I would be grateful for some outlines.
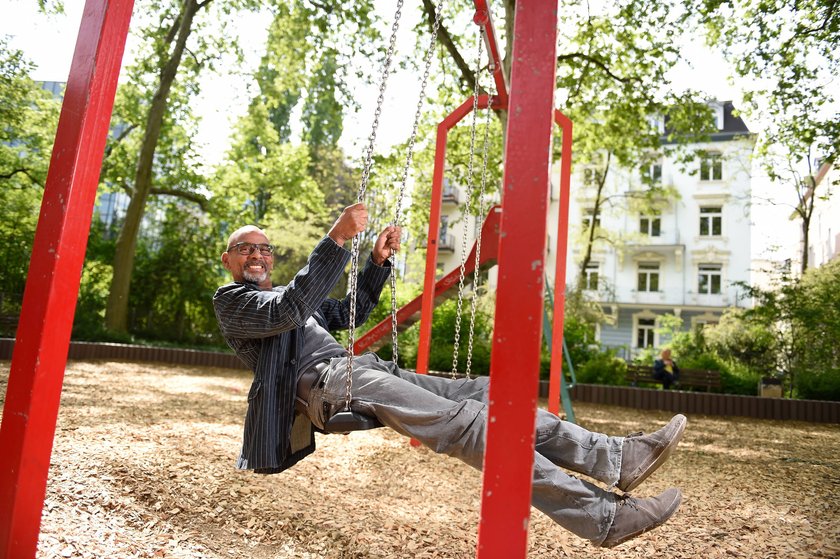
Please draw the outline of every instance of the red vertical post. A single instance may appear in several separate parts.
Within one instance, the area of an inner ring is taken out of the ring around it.
[[[12,361],[0,433],[0,547],[0,557],[22,558],[35,556],[62,384],[86,244],[122,57],[134,0],[88,0],[85,7],[64,98],[34,242]]]
[[[534,447],[535,416],[537,410],[544,286],[544,268],[554,91],[555,85],[557,0],[519,0],[516,5],[504,173],[496,308],[492,349],[486,453],[484,458],[481,517],[476,555],[480,559],[526,557]]]
[[[557,253],[554,282],[553,335],[552,341],[548,404],[548,410],[555,415],[559,415],[563,353],[563,337],[566,269],[567,261],[568,225],[572,147],[572,121],[559,111],[555,110],[555,120],[562,130],[562,143],[560,177],[560,195],[558,217],[557,244],[556,249]]]

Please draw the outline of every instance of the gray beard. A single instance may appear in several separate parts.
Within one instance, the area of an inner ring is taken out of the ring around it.
[[[263,271],[256,274],[245,271],[243,271],[243,278],[248,282],[257,284],[261,284],[267,277],[268,271]]]

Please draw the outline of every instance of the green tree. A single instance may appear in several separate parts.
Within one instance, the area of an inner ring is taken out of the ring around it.
[[[142,22],[139,32],[144,50],[134,67],[130,69],[132,91],[125,94],[126,104],[117,106],[116,123],[127,123],[127,131],[136,130],[137,153],[131,157],[129,171],[121,177],[123,188],[130,194],[130,200],[117,242],[113,266],[113,275],[105,317],[107,329],[124,333],[128,326],[128,299],[138,237],[149,196],[155,193],[175,195],[201,202],[202,198],[196,192],[196,182],[178,180],[174,187],[165,183],[171,172],[189,168],[190,133],[171,143],[179,148],[166,159],[160,147],[161,138],[179,128],[179,116],[188,120],[190,112],[189,98],[198,92],[197,77],[203,69],[213,66],[215,59],[234,49],[224,25],[237,10],[258,7],[254,1],[221,2],[189,0],[174,2],[163,0],[150,0],[149,4],[139,12],[151,14],[146,22]],[[121,111],[126,105],[134,110],[129,116]],[[209,28],[220,23],[222,27],[211,32]],[[172,165],[160,164],[164,158]]]
[[[820,268],[809,270],[799,279],[788,274],[779,275],[771,289],[750,288],[747,293],[756,300],[754,307],[743,312],[746,325],[756,325],[772,335],[774,341],[776,368],[785,375],[792,396],[796,391],[801,397],[840,400],[840,353],[837,349],[836,340],[840,330],[840,307],[837,303],[837,290],[840,286],[840,261],[835,260]]]
[[[194,345],[221,344],[212,303],[212,296],[225,274],[220,261],[219,240],[222,236],[219,225],[213,222],[205,213],[175,197],[157,197],[149,208],[160,216],[154,236],[142,236],[138,244],[137,266],[132,277],[132,295],[130,307],[132,332],[145,339],[162,340]]]
[[[832,84],[840,69],[840,18],[835,0],[706,0],[701,3],[686,2],[687,20],[696,19],[706,27],[708,44],[722,47],[736,74],[750,84],[744,93],[745,112],[764,126],[757,148],[757,154],[768,177],[795,195],[794,211],[799,220],[804,241],[801,256],[802,272],[808,268],[808,237],[814,205],[821,196],[816,190],[814,159],[833,160],[840,151],[840,113],[836,91]]]
[[[274,278],[284,283],[304,264],[311,249],[335,219],[339,210],[355,201],[359,177],[337,144],[342,134],[345,111],[356,105],[341,101],[352,99],[348,81],[359,53],[375,58],[377,51],[371,47],[378,36],[373,25],[375,20],[371,2],[366,1],[347,7],[337,2],[321,3],[294,1],[277,6],[269,27],[265,50],[255,77],[258,91],[251,100],[246,114],[237,124],[232,146],[224,163],[219,167],[213,187],[214,203],[221,218],[231,228],[243,223],[254,223],[265,228],[276,245]],[[369,69],[356,69],[356,75],[365,76]],[[337,286],[334,295],[343,292],[344,284]],[[294,136],[299,123],[300,139]]]
[[[18,313],[31,255],[37,255],[37,248],[32,246],[58,118],[60,102],[29,77],[32,65],[19,50],[10,48],[7,39],[0,37],[0,123],[0,235],[0,258],[4,263],[0,270],[0,315],[14,315]]]
[[[575,162],[589,165],[593,171],[590,183],[594,192],[593,216],[580,236],[585,248],[580,270],[585,270],[597,242],[621,242],[621,238],[597,226],[602,211],[609,206],[624,207],[626,203],[623,193],[606,191],[607,178],[613,167],[635,170],[653,153],[666,150],[661,132],[653,117],[667,120],[668,151],[683,151],[688,144],[702,140],[711,129],[710,111],[699,92],[674,90],[667,73],[682,58],[674,39],[683,32],[678,1],[631,0],[618,4],[584,4],[568,1],[561,2],[559,11],[557,86],[562,111],[575,122],[574,153]],[[465,95],[475,85],[472,64],[464,53],[471,51],[470,40],[453,34],[445,22],[439,33],[439,42],[449,55]],[[515,4],[514,0],[504,0],[502,15],[496,14],[502,37],[503,67],[506,77],[510,75]],[[646,190],[633,200],[634,208],[644,205],[654,211],[672,192],[649,181]],[[423,9],[427,20],[432,22],[435,6],[430,0],[424,0]],[[506,116],[500,112],[503,136]]]

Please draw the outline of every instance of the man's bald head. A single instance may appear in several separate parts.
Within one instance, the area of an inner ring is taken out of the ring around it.
[[[239,242],[240,242],[243,237],[252,233],[256,233],[262,235],[268,242],[268,238],[264,231],[258,227],[253,225],[246,225],[234,231],[229,237],[226,247],[229,248]]]

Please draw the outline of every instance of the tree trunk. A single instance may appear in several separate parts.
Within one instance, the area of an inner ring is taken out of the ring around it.
[[[199,9],[207,4],[210,0],[200,4],[195,0],[184,0],[179,20],[179,24],[172,53],[161,71],[159,86],[153,97],[147,118],[145,131],[135,174],[134,189],[116,245],[116,251],[113,267],[113,275],[106,310],[105,321],[107,329],[116,332],[127,332],[128,298],[137,239],[146,204],[152,185],[153,161],[168,103],[168,96],[178,70],[195,15]]]
[[[801,251],[801,268],[800,272],[804,275],[808,268],[809,262],[809,256],[808,251],[810,220],[803,215],[801,226],[803,243]]]
[[[579,276],[578,283],[579,287],[584,288],[585,272],[591,260],[595,237],[595,232],[596,228],[595,223],[597,219],[600,215],[601,207],[603,203],[603,191],[610,165],[611,159],[611,152],[608,152],[605,167],[604,165],[603,173],[599,173],[596,193],[592,217],[588,233],[585,252],[579,270]]]

